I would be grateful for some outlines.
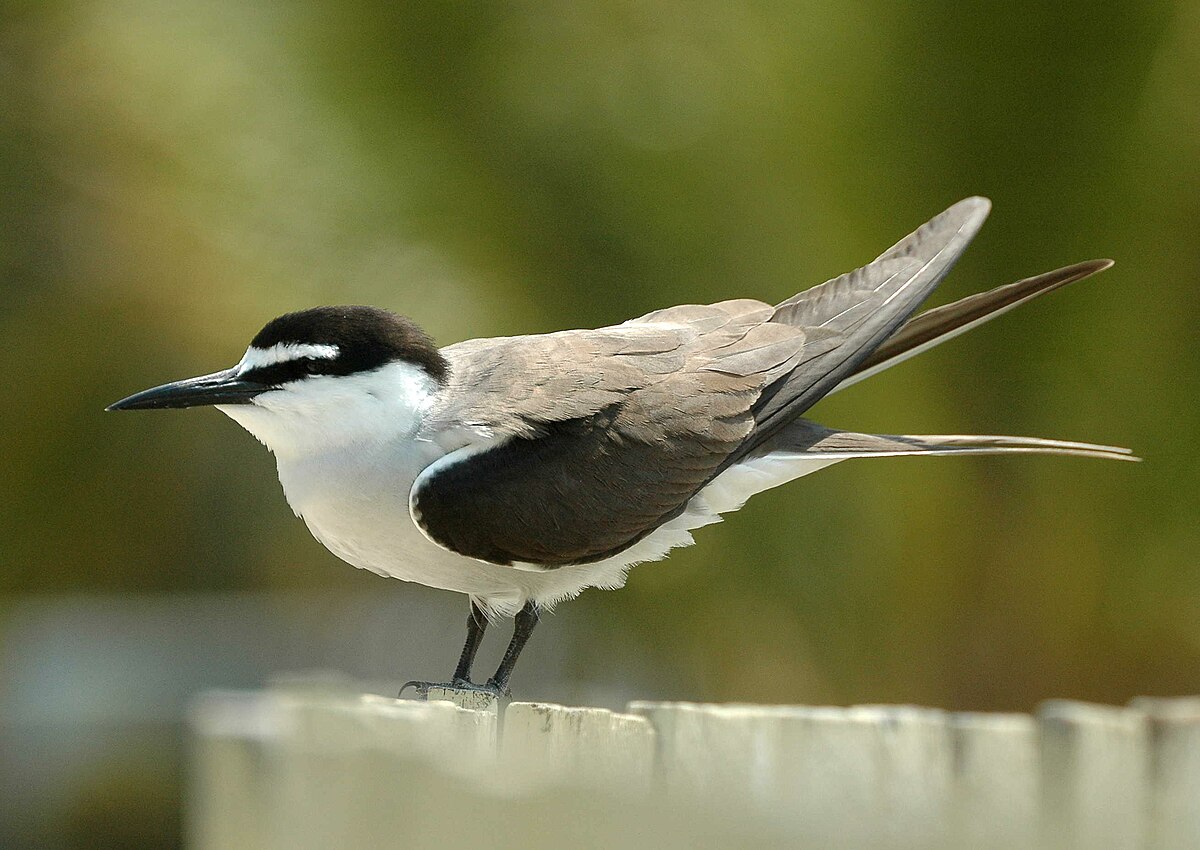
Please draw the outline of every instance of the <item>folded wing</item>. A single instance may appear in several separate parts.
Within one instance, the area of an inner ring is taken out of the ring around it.
[[[463,445],[425,470],[413,485],[409,501],[414,521],[432,541],[455,552],[485,561],[550,568],[605,559],[622,551],[680,513],[691,498],[718,475],[767,444],[806,409],[848,377],[903,324],[949,270],[981,225],[990,207],[985,199],[971,198],[956,204],[864,267],[795,296],[776,307],[750,300],[668,308],[614,327],[526,337],[470,341],[443,349],[451,368],[451,382],[425,420],[426,438],[457,431],[464,434]]]

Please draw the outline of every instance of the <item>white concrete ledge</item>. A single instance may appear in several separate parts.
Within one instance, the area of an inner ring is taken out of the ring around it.
[[[1036,715],[962,714],[905,706],[835,708],[635,702],[626,713],[518,702],[502,709],[481,694],[437,694],[453,701],[418,702],[286,687],[251,693],[213,693],[201,698],[192,714],[194,745],[190,814],[191,846],[200,850],[390,847],[588,848],[810,848],[1146,848],[1150,850],[1200,847],[1200,699],[1142,699],[1123,709],[1060,701],[1045,704]]]

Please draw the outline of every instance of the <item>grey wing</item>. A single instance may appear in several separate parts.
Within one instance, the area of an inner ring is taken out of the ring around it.
[[[454,552],[497,564],[528,563],[549,567],[599,560],[623,550],[674,516],[754,428],[750,409],[761,389],[804,344],[803,330],[766,324],[772,308],[759,302],[740,301],[665,310],[650,320],[597,330],[476,342],[446,349],[453,377],[447,399],[428,421],[429,435],[458,423],[493,434],[496,443],[482,452],[469,445],[419,478],[409,499],[413,518],[431,539]],[[721,371],[704,367],[725,362]]]
[[[805,327],[814,339],[786,375],[765,391],[755,410],[757,440],[762,440],[804,411],[844,380],[908,319],[946,275],[980,229],[990,210],[990,201],[975,196],[953,205],[878,257],[873,263],[803,292],[779,304],[770,321]]]
[[[949,269],[987,216],[988,203],[970,198],[947,210],[867,266],[809,290],[775,307],[749,300],[668,308],[611,328],[464,343],[444,349],[453,376],[437,408],[426,418],[427,437],[461,426],[494,439],[482,452],[469,444],[421,474],[410,495],[413,518],[431,539],[453,552],[500,564],[520,562],[550,567],[600,560],[619,553],[683,511],[691,497],[725,468],[743,458],[840,382],[905,321]]]

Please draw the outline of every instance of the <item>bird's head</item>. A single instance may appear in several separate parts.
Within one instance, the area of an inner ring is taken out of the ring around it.
[[[390,438],[413,429],[421,412],[447,378],[448,364],[429,337],[408,319],[370,306],[317,307],[272,319],[253,339],[237,365],[211,374],[165,384],[135,394],[108,406],[108,411],[215,406],[239,423],[277,454]]]

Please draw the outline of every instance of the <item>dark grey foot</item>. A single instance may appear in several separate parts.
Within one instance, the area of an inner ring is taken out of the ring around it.
[[[501,688],[494,680],[490,680],[485,684],[477,684],[464,679],[456,679],[451,683],[440,683],[414,680],[406,682],[400,690],[398,697],[403,697],[405,691],[411,687],[415,692],[418,699],[427,699],[431,689],[445,689],[487,694],[496,698],[505,697],[511,698],[511,691],[506,687]]]

